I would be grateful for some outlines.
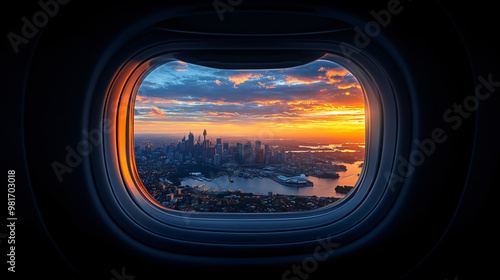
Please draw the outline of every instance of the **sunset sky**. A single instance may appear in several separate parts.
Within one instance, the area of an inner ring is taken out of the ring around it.
[[[135,134],[164,134],[187,135],[191,129],[196,138],[205,128],[214,138],[220,136],[245,136],[262,139],[305,138],[314,138],[323,139],[345,137],[364,139],[365,127],[364,101],[361,87],[353,75],[340,65],[324,60],[319,60],[297,67],[270,70],[234,70],[216,69],[190,64],[180,61],[169,62],[157,68],[146,77],[139,90],[135,104],[134,128]]]

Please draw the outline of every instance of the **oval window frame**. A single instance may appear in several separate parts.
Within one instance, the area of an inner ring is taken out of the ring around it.
[[[181,53],[183,49],[204,48],[191,42],[181,43],[170,43],[166,42],[145,48],[124,60],[107,88],[107,97],[103,117],[109,128],[104,135],[106,170],[111,190],[105,197],[115,205],[114,213],[122,217],[117,219],[129,233],[149,245],[166,250],[199,254],[202,247],[213,248],[214,244],[221,245],[215,254],[242,256],[257,249],[261,253],[277,254],[274,245],[279,244],[293,248],[295,252],[309,252],[319,238],[335,236],[335,241],[341,244],[351,242],[363,234],[380,220],[392,204],[398,193],[393,187],[388,191],[388,179],[382,174],[391,170],[395,157],[397,145],[398,110],[393,84],[384,69],[363,52],[352,51],[345,56],[345,46],[335,43],[304,43],[300,49],[322,49],[327,53],[322,59],[330,60],[346,68],[357,78],[365,93],[365,113],[371,116],[366,119],[366,133],[365,164],[357,186],[343,199],[336,203],[314,210],[298,212],[276,213],[219,213],[187,212],[172,210],[158,204],[145,190],[138,175],[133,156],[133,114],[135,97],[142,80],[156,67],[168,61],[176,60],[176,54]],[[390,131],[383,127],[397,128]],[[288,49],[285,44],[281,49]],[[378,207],[381,203],[386,207]]]

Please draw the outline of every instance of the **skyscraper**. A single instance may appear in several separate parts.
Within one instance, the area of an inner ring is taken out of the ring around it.
[[[271,163],[271,160],[272,152],[269,146],[269,144],[265,144],[264,153],[264,161],[266,164]]]
[[[240,164],[244,163],[243,162],[243,144],[241,143],[237,143],[237,147],[238,155],[237,162]]]
[[[204,148],[202,149],[207,149],[208,147],[206,139],[207,133],[206,129],[204,129],[203,134],[204,139],[202,147]]]
[[[248,144],[244,144],[243,147],[243,163],[246,164],[253,164],[254,162],[254,157],[253,150],[252,146]]]
[[[256,140],[255,143],[255,148],[256,150],[260,150],[261,148],[261,141],[260,140]]]
[[[194,152],[194,137],[193,133],[189,132],[188,139],[187,148],[187,152],[192,153]]]
[[[260,140],[256,140],[258,141],[255,141],[255,163],[259,164],[263,164],[264,162],[264,151],[262,148],[262,144]]]
[[[265,159],[264,150],[262,149],[257,149],[256,147],[255,152],[255,163],[259,164],[263,164],[265,163]]]
[[[219,159],[221,159],[221,155],[217,154],[215,154],[213,158],[213,161],[215,165],[220,165],[221,160]]]

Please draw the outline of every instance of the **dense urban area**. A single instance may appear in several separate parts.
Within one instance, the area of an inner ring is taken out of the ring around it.
[[[268,178],[284,186],[295,188],[312,187],[313,183],[308,180],[308,176],[315,176],[321,178],[339,178],[339,172],[346,171],[346,166],[335,162],[353,163],[364,159],[364,145],[346,143],[318,150],[293,140],[270,140],[266,143],[233,137],[224,142],[221,136],[214,142],[207,138],[207,130],[195,140],[194,134],[190,132],[187,138],[179,139],[164,137],[136,137],[134,149],[137,169],[146,191],[160,204],[168,208],[183,211],[210,212],[241,212],[245,213],[286,212],[312,210],[331,204],[340,198],[293,195],[269,192],[265,193],[245,192],[238,188],[237,184],[226,190],[208,188],[203,183],[199,185],[181,185],[181,181],[190,178],[207,183],[224,175],[231,182],[238,177],[253,179]],[[348,193],[354,186],[332,186],[339,193]]]

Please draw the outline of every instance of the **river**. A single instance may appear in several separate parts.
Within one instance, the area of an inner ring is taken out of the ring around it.
[[[227,190],[232,187],[232,191],[240,189],[244,192],[266,194],[271,191],[275,194],[280,194],[299,195],[310,196],[315,195],[319,197],[335,197],[340,198],[345,196],[345,194],[335,192],[335,187],[338,185],[344,185],[355,186],[362,168],[358,165],[363,162],[360,161],[353,164],[339,163],[344,165],[347,167],[347,171],[343,172],[338,172],[340,177],[336,179],[328,178],[319,178],[312,176],[308,176],[307,179],[314,183],[313,187],[294,187],[284,186],[268,178],[250,178],[234,177],[234,183],[229,182],[228,177],[224,176],[218,177],[210,181],[191,178],[181,181],[181,185],[198,185],[207,184],[201,189],[205,189],[211,187],[210,191],[218,189],[223,190]]]

